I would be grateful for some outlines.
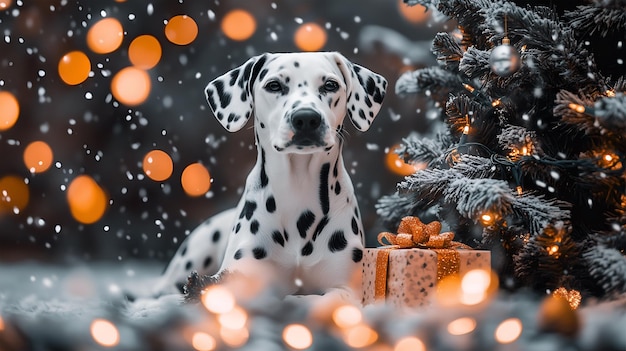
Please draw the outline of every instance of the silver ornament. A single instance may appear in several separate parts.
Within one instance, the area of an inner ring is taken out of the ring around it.
[[[492,49],[489,60],[491,71],[502,77],[508,77],[517,71],[520,66],[520,58],[519,54],[515,48],[507,43],[503,39],[503,44],[499,45]]]

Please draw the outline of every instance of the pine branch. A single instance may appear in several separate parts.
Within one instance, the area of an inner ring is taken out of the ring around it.
[[[467,76],[472,79],[485,76],[490,73],[490,65],[489,63],[490,51],[480,50],[474,47],[469,47],[462,57],[458,66],[459,71]]]
[[[586,261],[591,276],[596,279],[598,283],[604,290],[609,295],[622,293],[626,292],[626,257],[621,253],[614,249],[608,248],[602,245],[595,245],[583,253],[583,257]]]
[[[577,6],[577,10],[566,12],[564,17],[570,27],[577,32],[583,35],[592,35],[597,33],[603,37],[616,30],[623,30],[626,26],[626,6],[623,1],[615,1],[610,4],[606,1],[592,5]]]
[[[463,51],[452,35],[448,33],[444,32],[436,34],[436,35],[433,41],[431,50],[436,57],[440,66],[449,71],[457,71],[458,69],[460,60],[464,56]]]
[[[453,145],[449,133],[439,134],[435,139],[428,138],[424,138],[414,135],[404,138],[402,143],[396,151],[404,160],[406,162],[422,162],[427,163],[428,167],[433,167],[442,165],[445,161],[446,155],[446,151]]]
[[[551,223],[555,223],[559,221],[569,221],[571,217],[570,209],[572,204],[554,199],[548,199],[541,195],[536,195],[531,192],[527,192],[515,198],[511,206],[513,210],[519,217],[524,218],[529,222],[530,235],[536,235],[542,232]]]
[[[429,91],[434,94],[439,94],[445,97],[452,89],[458,89],[463,83],[461,79],[455,74],[438,67],[430,67],[410,72],[406,72],[399,77],[396,83],[395,90],[396,94],[401,96],[421,92]]]
[[[513,196],[511,190],[506,182],[495,179],[471,179],[463,177],[458,177],[452,180],[443,192],[446,202],[456,204],[457,211],[463,216],[467,218],[477,218],[488,212],[496,213],[501,217],[511,212],[511,204],[513,201]]]
[[[591,116],[572,108],[574,104],[582,107],[587,106],[593,106],[594,102],[592,98],[575,94],[566,90],[562,90],[557,93],[555,101],[556,104],[553,110],[554,115],[560,117],[562,122],[567,124],[574,128],[583,131],[588,135],[597,134],[605,134],[596,125],[596,120]]]
[[[595,102],[594,106],[595,114],[598,118],[598,120],[606,129],[619,129],[624,135],[626,132],[626,94],[621,93],[613,97],[608,97],[602,98]]]

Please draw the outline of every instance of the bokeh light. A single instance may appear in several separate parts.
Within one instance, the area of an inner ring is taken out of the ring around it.
[[[219,315],[218,318],[219,323],[224,327],[230,329],[239,329],[243,328],[246,324],[248,316],[245,310],[238,306],[236,306],[227,312]]]
[[[421,339],[412,336],[408,336],[401,339],[397,342],[393,350],[394,351],[425,351],[426,349],[425,345]]]
[[[282,334],[284,342],[290,347],[299,350],[305,349],[311,346],[313,341],[313,337],[311,332],[306,326],[299,324],[290,324],[285,327]]]
[[[294,35],[294,41],[296,46],[300,49],[304,51],[317,51],[323,48],[326,43],[327,39],[327,34],[325,29],[319,25],[315,23],[305,23],[300,26],[296,31]]]
[[[202,296],[202,302],[207,310],[213,313],[219,314],[223,314],[227,313],[231,311],[235,308],[235,298],[231,291],[230,291],[224,286],[215,285],[208,288]]]
[[[206,333],[202,332],[195,332],[192,337],[192,345],[195,350],[202,351],[210,351],[216,349],[217,343],[214,337]]]
[[[0,91],[0,131],[9,129],[14,126],[17,121],[19,117],[20,107],[18,101],[12,93],[5,91]]]
[[[11,212],[17,214],[23,210],[27,205],[29,201],[29,189],[23,178],[11,175],[0,178],[0,214]]]
[[[479,269],[468,271],[463,277],[461,283],[461,288],[462,292],[461,299],[461,303],[468,305],[475,305],[481,303],[487,298],[489,289],[492,285],[492,275],[490,271]]]
[[[135,106],[144,102],[149,96],[151,89],[151,82],[148,73],[141,69],[134,67],[126,67],[118,72],[113,78],[111,84],[111,91],[116,99],[120,102],[128,106]]]
[[[114,324],[107,320],[103,319],[95,319],[91,324],[90,328],[91,334],[94,340],[99,344],[106,347],[113,347],[119,344],[120,338],[119,332],[117,328]]]
[[[496,329],[494,334],[495,338],[499,343],[506,344],[511,343],[518,339],[522,332],[522,322],[517,318],[510,318],[500,323]]]
[[[128,51],[129,59],[134,66],[141,69],[150,69],[157,65],[161,58],[162,50],[160,43],[153,35],[141,35],[137,37],[130,43]]]
[[[429,12],[425,11],[428,9],[424,6],[419,4],[412,6],[407,5],[403,0],[398,0],[398,7],[399,11],[403,18],[412,23],[422,23],[429,18]]]
[[[80,51],[73,51],[64,55],[60,60],[58,66],[58,72],[61,79],[68,85],[77,85],[85,81],[89,76],[91,69],[91,63],[87,55]]]
[[[9,8],[12,4],[12,0],[0,0],[0,10],[4,10]]]
[[[408,176],[414,174],[417,170],[425,168],[423,167],[419,167],[412,164],[406,163],[395,151],[400,145],[395,145],[389,149],[385,156],[385,162],[387,169],[396,174],[402,176]]]
[[[147,153],[144,158],[142,165],[144,173],[151,179],[155,181],[163,181],[169,178],[173,171],[173,162],[170,156],[165,152],[161,150],[152,150]]]
[[[195,40],[197,36],[198,32],[198,27],[194,19],[186,15],[178,15],[171,18],[168,22],[165,27],[165,34],[168,40],[173,43],[179,45],[185,45],[189,44]]]
[[[344,336],[344,340],[347,345],[354,348],[361,348],[374,344],[378,339],[378,335],[375,330],[368,326],[363,324],[360,324],[346,330]]]
[[[254,33],[256,29],[256,19],[247,11],[239,9],[235,9],[225,15],[221,23],[221,31],[229,38],[236,41],[243,41],[249,39]]]
[[[341,328],[346,328],[354,326],[358,324],[362,321],[362,314],[360,309],[352,305],[344,305],[337,308],[333,311],[332,318],[336,325]]]
[[[100,54],[105,54],[110,53],[119,48],[123,40],[124,32],[122,25],[116,18],[105,18],[100,20],[91,26],[87,33],[87,46],[94,52]]]
[[[200,196],[205,194],[210,188],[211,182],[211,178],[208,170],[202,164],[198,163],[193,163],[188,166],[183,170],[181,178],[181,183],[184,190],[189,196]]]
[[[222,342],[231,348],[237,348],[242,347],[248,340],[250,335],[247,328],[233,329],[228,328],[224,327],[220,327],[220,335]]]
[[[448,333],[452,335],[462,335],[467,334],[473,331],[476,327],[476,322],[473,318],[467,317],[463,317],[454,320],[449,323],[447,327]]]
[[[32,173],[39,173],[44,172],[49,169],[52,163],[53,159],[53,153],[51,148],[46,142],[42,141],[34,141],[27,146],[24,151],[23,158],[26,168]]]
[[[67,191],[67,199],[72,216],[78,221],[85,224],[91,224],[97,222],[103,215],[106,209],[107,203],[107,198],[103,189],[98,185],[94,179],[87,175],[80,175],[73,180],[70,184]]]

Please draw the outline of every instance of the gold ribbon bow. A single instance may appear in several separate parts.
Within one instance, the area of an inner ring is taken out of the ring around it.
[[[375,294],[376,300],[384,299],[386,295],[388,262],[391,250],[396,249],[419,248],[431,249],[437,252],[438,260],[437,278],[439,280],[448,275],[459,272],[460,262],[460,257],[456,249],[472,249],[469,246],[462,243],[453,241],[454,233],[450,232],[440,233],[442,227],[440,222],[434,221],[425,225],[418,217],[408,216],[402,219],[397,234],[387,232],[383,232],[378,235],[378,241],[384,248],[377,253],[376,262]],[[388,244],[383,241],[387,240]]]

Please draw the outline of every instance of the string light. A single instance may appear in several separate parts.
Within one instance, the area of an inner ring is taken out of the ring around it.
[[[582,105],[577,104],[573,103],[569,103],[568,106],[570,109],[575,111],[579,113],[585,113],[586,110],[584,106]]]
[[[195,332],[192,338],[192,345],[195,350],[202,351],[210,351],[216,349],[217,343],[214,337],[206,333],[202,332]]]
[[[289,346],[295,349],[300,350],[308,348],[312,345],[313,339],[312,333],[310,331],[306,326],[299,324],[291,324],[285,327],[282,334],[284,342]]]
[[[521,196],[523,194],[523,190],[522,186],[518,185],[517,187],[516,185],[516,190],[517,194]]]
[[[457,335],[464,335],[470,333],[475,330],[477,324],[475,319],[468,317],[463,317],[454,320],[449,323],[447,327],[448,334],[459,336]]]
[[[605,95],[609,97],[615,97],[616,95],[615,91],[612,89],[608,89],[605,91]]]
[[[485,225],[488,226],[493,225],[495,222],[495,217],[493,214],[489,213],[485,213],[480,216],[480,218],[481,222]]]
[[[119,344],[120,339],[120,335],[118,330],[116,326],[108,320],[102,319],[95,319],[91,324],[90,328],[91,334],[94,340],[99,344],[106,347],[113,347]]]
[[[553,296],[565,299],[569,303],[570,307],[574,310],[578,308],[582,300],[582,296],[580,292],[576,290],[568,290],[564,287],[560,287],[553,292]]]
[[[493,101],[492,104],[493,107],[497,107],[497,106],[501,105],[501,99],[497,99]]]

